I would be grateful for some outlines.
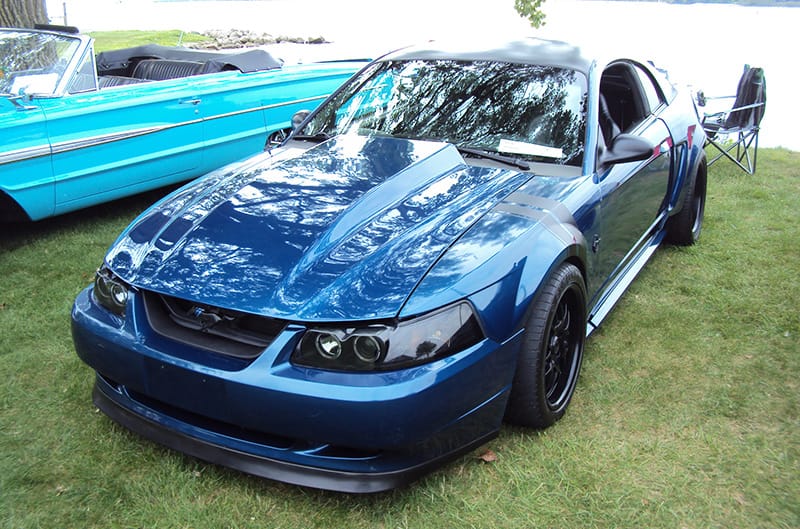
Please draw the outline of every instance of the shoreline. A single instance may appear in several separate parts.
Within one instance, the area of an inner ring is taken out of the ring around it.
[[[534,29],[514,11],[511,0],[500,5],[489,5],[483,0],[407,0],[401,6],[384,0],[304,0],[300,6],[295,0],[109,0],[99,3],[89,0],[47,0],[48,12],[55,24],[64,21],[58,17],[65,5],[69,24],[78,26],[83,32],[132,29],[151,30],[176,29],[198,32],[235,29],[303,38],[325,38],[326,44],[280,44],[263,46],[288,62],[307,62],[345,58],[374,58],[404,46],[432,40],[503,38],[534,36],[576,43],[601,54],[615,50],[649,59],[669,71],[674,80],[712,96],[734,95],[744,63],[764,68],[769,87],[768,104],[762,126],[760,145],[800,151],[800,139],[794,133],[794,95],[790,91],[797,79],[790,66],[796,57],[792,49],[775,43],[788,41],[800,23],[800,9],[774,6],[760,7],[711,3],[679,4],[649,1],[637,2],[622,0],[551,0],[543,4],[547,23],[539,30]]]

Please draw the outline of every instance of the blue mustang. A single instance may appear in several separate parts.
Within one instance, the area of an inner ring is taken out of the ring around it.
[[[173,193],[134,221],[112,246],[92,285],[78,296],[71,315],[76,353],[97,372],[93,402],[114,420],[151,439],[206,460],[285,482],[342,491],[373,492],[401,485],[497,435],[502,420],[545,429],[563,416],[575,389],[585,341],[663,240],[692,245],[701,232],[706,184],[704,137],[692,101],[649,64],[625,58],[601,62],[564,43],[529,39],[486,48],[427,46],[390,54],[368,65],[304,120],[281,147],[217,171]]]
[[[292,115],[299,110],[315,107],[365,63],[326,63],[284,67],[262,49],[231,55],[157,46],[144,46],[94,55],[92,41],[63,27],[45,30],[0,29],[0,129],[4,138],[0,158],[0,221],[37,220],[203,175],[211,170],[263,150],[268,138],[290,128]]]

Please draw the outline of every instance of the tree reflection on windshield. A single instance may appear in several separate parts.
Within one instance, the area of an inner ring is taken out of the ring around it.
[[[66,67],[80,45],[80,39],[45,33],[27,32],[23,30],[6,30],[0,33],[0,93],[13,95],[28,94],[52,94],[55,90],[65,72]]]
[[[379,62],[355,78],[338,96],[322,109],[300,133],[306,135],[326,134],[330,136],[351,133],[446,141],[464,147],[471,147],[500,152],[535,160],[579,166],[582,162],[585,124],[586,80],[582,73],[558,67],[483,61],[429,60],[408,60]]]

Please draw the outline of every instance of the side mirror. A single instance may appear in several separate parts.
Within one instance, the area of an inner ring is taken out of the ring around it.
[[[292,130],[296,130],[305,120],[309,115],[312,112],[308,110],[300,110],[293,115],[291,120],[292,124]]]
[[[28,104],[24,104],[31,102],[33,98],[29,95],[24,93],[24,91],[20,90],[20,94],[15,96],[8,97],[8,101],[9,101],[15,106],[18,111],[25,111],[34,110],[38,107]]]
[[[640,137],[625,133],[617,135],[613,140],[609,150],[602,154],[600,160],[603,165],[609,165],[629,162],[646,160],[653,156],[656,147],[646,140]]]
[[[707,103],[707,99],[703,91],[698,91],[696,95],[696,99],[697,105],[702,107],[706,106]]]

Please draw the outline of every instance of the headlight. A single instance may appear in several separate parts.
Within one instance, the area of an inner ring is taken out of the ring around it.
[[[358,327],[325,327],[311,328],[304,334],[292,356],[292,363],[303,366],[335,370],[382,370],[397,369],[432,361],[460,351],[477,343],[485,337],[470,304],[463,302],[442,310],[399,323],[395,326],[385,325],[369,325]]]
[[[95,298],[100,305],[112,312],[119,315],[124,315],[128,297],[128,287],[104,265],[96,272],[93,291]]]

